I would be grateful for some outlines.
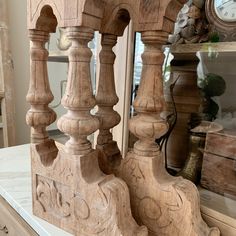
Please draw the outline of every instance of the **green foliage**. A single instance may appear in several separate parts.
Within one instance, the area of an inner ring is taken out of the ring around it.
[[[226,84],[224,80],[221,76],[211,73],[210,73],[200,82],[202,83],[201,86],[202,90],[205,94],[205,95],[209,97],[220,96],[224,93],[226,88]]]
[[[199,86],[201,89],[205,98],[205,106],[203,110],[203,112],[205,115],[206,120],[213,120],[215,119],[218,112],[219,108],[218,104],[211,99],[211,97],[220,96],[224,93],[226,89],[226,85],[225,80],[220,76],[212,73],[208,73],[204,79],[199,79]]]
[[[215,102],[210,98],[209,97],[207,109],[205,112],[205,114],[207,118],[207,120],[212,120],[216,119],[216,116],[218,112],[219,108],[218,104]]]
[[[212,32],[209,37],[209,41],[213,43],[219,42],[220,40],[218,32]]]

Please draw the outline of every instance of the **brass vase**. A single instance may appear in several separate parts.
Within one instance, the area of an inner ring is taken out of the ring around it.
[[[203,157],[203,151],[205,146],[205,142],[206,134],[204,133],[195,133],[191,132],[189,139],[189,151],[187,159],[183,168],[178,174],[178,176],[181,176],[191,181],[196,184],[198,184],[200,180],[201,176],[202,163]]]
[[[177,175],[185,178],[191,181],[196,184],[198,184],[201,178],[201,173],[203,157],[203,152],[204,152],[206,136],[208,132],[217,132],[223,129],[224,128],[220,125],[214,122],[204,121],[202,121],[198,126],[190,130],[189,145],[189,151],[187,159],[183,168]]]

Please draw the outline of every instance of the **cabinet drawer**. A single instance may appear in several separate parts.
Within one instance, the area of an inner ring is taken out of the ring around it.
[[[38,235],[20,216],[0,195],[0,236],[34,236]]]

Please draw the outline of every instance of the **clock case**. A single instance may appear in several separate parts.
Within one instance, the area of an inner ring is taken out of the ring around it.
[[[219,35],[220,41],[236,41],[236,21],[234,22],[226,22],[220,19],[217,15],[214,8],[214,0],[206,0],[205,5],[205,10],[206,16],[210,24],[211,29],[209,30],[212,32],[217,32]]]

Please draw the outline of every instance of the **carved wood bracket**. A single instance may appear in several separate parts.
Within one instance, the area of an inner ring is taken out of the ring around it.
[[[31,47],[31,73],[30,86],[27,99],[32,106],[27,115],[27,122],[32,128],[32,143],[31,147],[34,213],[39,216],[76,235],[91,236],[138,236],[177,235],[181,236],[220,235],[216,228],[210,229],[202,219],[200,213],[198,192],[191,183],[180,178],[171,177],[165,172],[162,154],[156,144],[155,139],[165,134],[168,128],[167,123],[160,115],[165,106],[163,95],[161,71],[164,57],[161,51],[162,45],[166,43],[168,35],[172,31],[176,17],[186,0],[60,0],[28,0],[28,27],[30,31]],[[122,160],[117,144],[113,139],[110,130],[120,122],[120,116],[112,107],[119,101],[115,91],[114,74],[114,66],[115,55],[112,50],[116,43],[117,36],[121,36],[132,18],[134,29],[142,33],[142,39],[146,47],[143,56],[143,67],[141,84],[134,105],[138,115],[130,121],[130,129],[139,139],[131,152]],[[48,81],[46,60],[48,55],[44,45],[48,38],[50,32],[54,32],[57,26],[66,28],[66,33],[72,44],[69,50],[69,63],[68,82],[62,103],[68,112],[59,119],[58,126],[61,131],[69,136],[69,140],[64,147],[58,150],[53,140],[49,139],[45,128],[55,120],[55,114],[47,107],[53,98]],[[99,30],[102,35],[102,49],[100,53],[100,79],[96,99],[92,92],[90,73],[91,52],[87,44],[93,37],[94,30]],[[97,150],[92,149],[91,144],[86,137],[99,129]],[[90,112],[97,103],[98,111],[94,117]],[[99,168],[107,173],[113,175],[105,175]],[[112,173],[118,175],[121,179],[115,177]],[[98,164],[98,157],[100,161],[100,168]]]

